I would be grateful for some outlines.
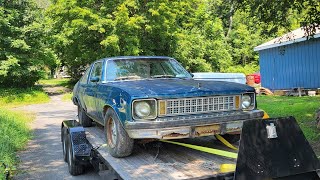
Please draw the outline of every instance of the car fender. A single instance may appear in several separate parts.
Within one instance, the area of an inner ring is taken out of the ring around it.
[[[130,95],[122,91],[116,95],[113,93],[109,94],[109,98],[104,98],[105,100],[103,110],[104,116],[108,108],[112,108],[116,114],[122,125],[123,125],[128,121],[132,121],[131,110],[131,100]],[[103,122],[105,123],[104,120]],[[105,118],[104,119],[105,121]]]

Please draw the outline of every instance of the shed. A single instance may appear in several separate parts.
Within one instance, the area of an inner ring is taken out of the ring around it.
[[[281,90],[299,87],[307,89],[313,89],[320,88],[320,32],[318,29],[315,34],[307,40],[303,29],[299,28],[282,36],[260,45],[254,48],[254,52],[258,50],[259,54],[261,81],[262,86],[272,90]]]

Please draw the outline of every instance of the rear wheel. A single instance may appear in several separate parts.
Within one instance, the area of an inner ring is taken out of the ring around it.
[[[73,154],[72,145],[70,141],[70,136],[68,135],[66,139],[68,146],[67,151],[68,149],[67,154],[68,152],[67,156],[67,160],[69,172],[71,175],[76,176],[82,174],[83,174],[84,170],[84,169],[83,165],[77,164],[76,163],[74,159]]]
[[[89,118],[81,106],[78,106],[78,115],[79,123],[84,127],[88,127],[92,126],[92,122],[91,118]]]
[[[225,134],[220,136],[222,136],[222,137],[230,143],[235,143],[239,141],[240,139],[240,134]]]
[[[130,138],[120,122],[115,112],[110,108],[109,108],[106,113],[105,118],[105,134],[109,152],[113,157],[124,157],[128,156],[132,153],[134,142],[134,140]]]

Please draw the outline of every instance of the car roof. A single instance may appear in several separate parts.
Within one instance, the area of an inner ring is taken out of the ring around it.
[[[116,60],[127,59],[125,60],[130,59],[152,59],[156,60],[163,59],[172,59],[171,57],[165,56],[118,56],[114,57],[109,57],[101,59],[102,60]]]

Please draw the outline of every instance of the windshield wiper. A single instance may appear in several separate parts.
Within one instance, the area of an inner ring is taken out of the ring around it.
[[[176,78],[181,79],[185,79],[188,77],[182,77],[171,75],[153,75],[155,76],[151,76],[151,78]]]
[[[141,79],[141,77],[136,75],[132,76],[121,76],[114,79],[117,80],[123,80],[136,79]]]
[[[175,76],[171,75],[153,75],[155,76],[151,76],[151,78],[177,78]]]

